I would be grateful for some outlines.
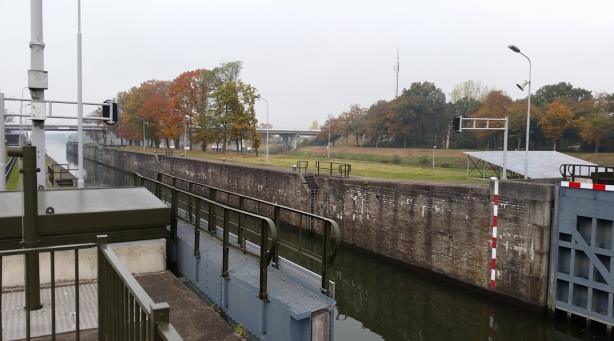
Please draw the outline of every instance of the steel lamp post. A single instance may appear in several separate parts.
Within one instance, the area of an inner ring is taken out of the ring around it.
[[[508,45],[508,48],[514,52],[519,54],[526,58],[529,64],[529,79],[521,85],[522,84],[516,84],[518,88],[522,91],[524,91],[524,87],[528,85],[528,93],[527,97],[528,99],[527,112],[526,135],[525,148],[524,167],[525,179],[528,178],[528,162],[529,142],[530,126],[531,104],[531,76],[532,66],[530,58],[526,54],[522,53],[520,49],[514,45]]]

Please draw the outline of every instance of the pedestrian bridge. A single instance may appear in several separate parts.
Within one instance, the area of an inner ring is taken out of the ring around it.
[[[334,283],[329,279],[328,270],[332,264],[340,243],[340,229],[334,221],[326,218],[166,174],[159,174],[156,180],[135,173],[135,185],[144,186],[170,206],[172,214],[167,247],[169,260],[172,267],[186,279],[188,285],[218,307],[235,322],[241,324],[254,336],[262,340],[333,340],[334,302]],[[291,227],[281,221],[293,217],[298,219],[298,226]],[[313,244],[313,238],[307,238],[311,226],[311,232],[322,236],[320,242]]]

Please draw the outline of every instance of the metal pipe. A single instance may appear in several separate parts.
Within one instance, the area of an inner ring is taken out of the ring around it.
[[[45,45],[43,39],[43,11],[42,0],[30,0],[31,22],[30,59],[30,72],[40,72],[39,76],[44,73],[44,49]],[[45,132],[44,128],[45,124],[44,119],[32,120],[31,140],[36,152],[36,163],[40,169],[36,176],[38,186],[46,188],[45,160]],[[32,83],[36,77],[29,77],[29,82],[28,86],[31,93],[32,102],[43,102],[45,89],[40,87],[40,84],[34,84]]]
[[[84,188],[84,174],[83,145],[84,141],[83,130],[83,110],[82,87],[82,45],[81,22],[81,0],[76,1],[78,5],[77,46],[77,106],[78,116],[77,120],[78,130],[78,176],[77,187],[81,189]]]
[[[39,237],[37,225],[38,221],[38,208],[37,177],[36,175],[39,170],[36,164],[37,151],[35,146],[24,145],[20,147],[9,148],[8,152],[9,156],[18,157],[22,157],[23,161],[22,175],[23,193],[23,213],[22,226],[23,244],[24,248],[33,248],[37,246]],[[25,273],[26,311],[41,309],[40,298],[39,257],[39,255],[37,251],[25,253],[26,268]]]
[[[4,98],[4,94],[0,92],[0,191],[5,191],[6,189],[5,159],[6,152],[5,135]]]

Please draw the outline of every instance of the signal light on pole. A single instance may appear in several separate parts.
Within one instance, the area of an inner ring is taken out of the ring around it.
[[[452,127],[455,131],[460,133],[462,131],[461,124],[462,116],[455,116],[452,122]]]
[[[104,122],[109,125],[113,125],[118,122],[118,107],[116,102],[112,100],[106,100],[102,103],[108,103],[108,105],[103,105],[102,108],[102,117],[108,119],[104,121]]]

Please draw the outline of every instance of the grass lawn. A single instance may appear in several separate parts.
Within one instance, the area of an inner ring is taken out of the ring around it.
[[[459,183],[488,184],[485,180],[466,177],[466,168],[438,167],[436,154],[436,168],[432,169],[432,161],[429,156],[427,165],[407,164],[396,164],[371,161],[340,159],[330,159],[334,162],[350,163],[352,167],[352,175],[385,179],[406,180],[452,183]],[[212,152],[188,151],[188,157],[193,158],[219,160],[225,158],[227,162],[232,163],[258,165],[266,165],[281,168],[289,169],[300,160],[308,161],[311,172],[315,171],[315,160],[324,161],[324,158],[300,151],[288,154],[270,154],[270,163],[266,164],[266,156],[262,153],[258,156],[251,154],[238,154],[234,152],[218,153]],[[142,152],[142,147],[132,146],[125,146],[123,150]],[[149,148],[145,150],[150,153],[154,152],[155,148]]]

